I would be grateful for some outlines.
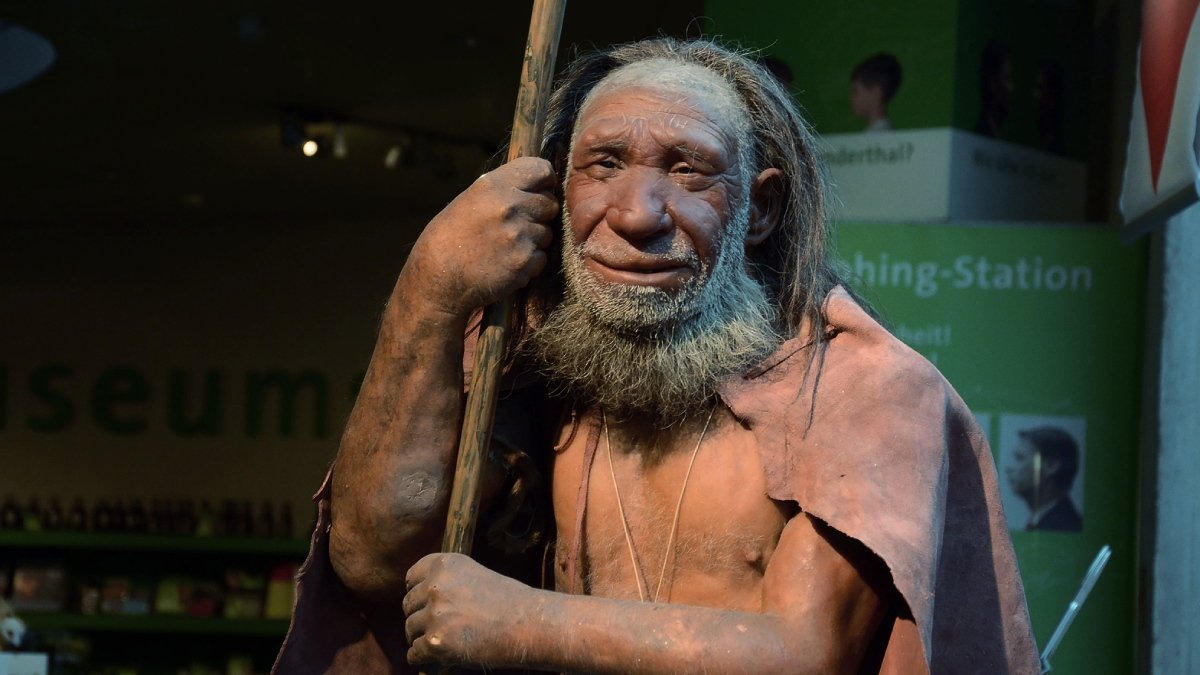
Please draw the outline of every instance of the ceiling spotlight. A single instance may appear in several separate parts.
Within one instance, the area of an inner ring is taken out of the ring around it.
[[[320,151],[320,145],[315,139],[309,139],[304,141],[301,147],[302,153],[307,157],[314,157]]]

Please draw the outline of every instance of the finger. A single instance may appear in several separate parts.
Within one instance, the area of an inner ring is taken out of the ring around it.
[[[407,661],[412,665],[418,665],[430,663],[434,660],[429,650],[424,637],[422,637],[410,643],[410,647],[406,655]]]
[[[411,646],[407,653],[408,662],[414,665],[441,661],[444,650],[442,649],[440,639],[436,636],[432,636],[427,635],[421,635],[411,642]]]
[[[542,193],[531,193],[525,192],[514,186],[508,188],[508,192],[499,200],[497,205],[503,208],[501,220],[525,219],[543,223],[552,221],[559,211],[559,204],[557,200]]]
[[[521,225],[517,232],[518,237],[523,241],[531,243],[534,250],[540,249],[544,249],[549,246],[553,239],[554,233],[554,229],[546,224],[535,222],[528,222]]]
[[[538,250],[531,255],[526,265],[527,279],[531,280],[539,275],[544,269],[547,263],[547,256],[544,251]]]
[[[539,192],[548,191],[553,192],[556,186],[556,176],[552,166],[548,161],[537,157],[524,157],[513,160],[493,173],[510,179],[512,184],[527,192]]]
[[[411,645],[418,639],[425,634],[431,617],[430,610],[422,608],[408,616],[404,624],[406,640]]]
[[[547,248],[553,240],[554,232],[552,228],[545,225],[537,224],[532,227],[530,237],[539,250]]]
[[[560,205],[558,200],[551,195],[543,193],[533,193],[528,199],[525,211],[535,220],[539,222],[549,222],[557,216],[560,210]]]
[[[427,586],[424,584],[418,584],[408,591],[402,600],[401,607],[405,615],[409,615],[423,608],[428,603],[428,597]]]
[[[439,554],[435,553],[426,555],[420,559],[410,567],[406,574],[406,588],[410,590],[428,576],[433,561]]]

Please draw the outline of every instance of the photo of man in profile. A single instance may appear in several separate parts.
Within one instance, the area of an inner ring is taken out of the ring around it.
[[[1010,529],[1075,532],[1082,530],[1082,516],[1070,495],[1080,467],[1080,448],[1074,437],[1062,428],[1048,425],[1020,430],[1017,435],[1019,439],[1005,465],[1005,472],[1011,491],[1027,505],[1030,515],[1024,527],[1013,527]]]

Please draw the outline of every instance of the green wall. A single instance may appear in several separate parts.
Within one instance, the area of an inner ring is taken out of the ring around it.
[[[911,0],[907,2],[866,2],[862,0],[820,0],[772,1],[748,3],[731,0],[708,0],[706,7],[712,33],[783,59],[793,71],[796,96],[820,134],[861,131],[864,123],[852,116],[848,100],[851,70],[867,56],[883,50],[894,54],[902,64],[902,83],[888,110],[896,128],[951,126],[954,118],[954,61],[958,6],[954,0]]]
[[[896,129],[954,126],[974,130],[980,109],[979,58],[985,43],[995,37],[1012,49],[1014,90],[1009,115],[1002,128],[1001,139],[1033,147],[1041,146],[1034,124],[1032,89],[1038,62],[1049,57],[1061,64],[1066,80],[1061,126],[1066,156],[1086,158],[1091,83],[1087,72],[1094,52],[1090,35],[1093,0],[1007,0],[1003,3],[968,0],[923,0],[875,2],[864,0],[772,0],[750,3],[727,0],[708,0],[706,5],[709,33],[783,59],[793,70],[795,95],[819,133],[861,132],[864,123],[852,116],[848,103],[849,77],[854,66],[869,55],[882,50],[896,55],[903,69],[902,83],[888,110]]]

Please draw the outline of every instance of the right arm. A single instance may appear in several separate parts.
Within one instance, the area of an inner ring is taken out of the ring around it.
[[[551,238],[549,225],[559,208],[553,194],[555,178],[548,162],[524,157],[481,177],[432,220],[414,246],[387,303],[374,353],[339,447],[332,471],[330,558],[339,579],[361,600],[370,604],[403,597],[405,572],[415,561],[439,548],[447,511],[462,417],[463,387],[463,340],[470,314],[526,285],[546,265],[545,249]]]

